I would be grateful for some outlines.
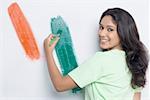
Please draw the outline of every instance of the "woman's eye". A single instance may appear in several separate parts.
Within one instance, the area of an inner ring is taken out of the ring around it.
[[[105,28],[102,26],[100,26],[99,29],[102,30]]]
[[[112,28],[108,28],[107,31],[110,32],[114,30]]]

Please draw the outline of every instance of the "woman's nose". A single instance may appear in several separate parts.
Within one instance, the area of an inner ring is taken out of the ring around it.
[[[99,30],[98,35],[101,36],[105,36],[106,35],[106,31],[103,29],[104,30]]]

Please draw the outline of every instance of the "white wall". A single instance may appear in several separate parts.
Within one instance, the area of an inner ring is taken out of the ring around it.
[[[148,37],[149,37],[149,26],[148,22],[149,18],[148,0],[89,0],[0,0],[0,7],[2,12],[0,15],[0,75],[0,100],[6,100],[4,99],[11,100],[83,100],[83,97],[79,94],[73,94],[69,91],[62,93],[57,93],[54,89],[49,78],[45,57],[43,49],[43,41],[46,36],[50,33],[50,18],[59,15],[61,15],[67,23],[70,29],[77,58],[79,64],[81,63],[99,49],[98,46],[98,40],[97,33],[99,18],[103,11],[109,8],[116,7],[120,7],[125,9],[131,13],[135,20],[137,24],[139,31],[141,39],[145,44],[146,46],[150,48]],[[8,15],[7,10],[8,6],[15,1],[19,4],[27,19],[31,27],[38,44],[40,51],[41,56],[39,60],[33,61],[26,57],[23,49],[19,41],[13,26]],[[144,90],[143,89],[142,96],[143,100],[148,100],[148,95],[149,93],[148,88],[148,84]]]

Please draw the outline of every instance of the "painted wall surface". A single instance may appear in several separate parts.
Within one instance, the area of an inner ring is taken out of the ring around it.
[[[50,18],[55,17],[58,15],[62,16],[68,25],[70,30],[78,63],[80,64],[89,57],[99,50],[98,39],[97,30],[98,32],[98,25],[100,16],[107,8],[120,7],[129,11],[135,20],[139,31],[142,42],[150,49],[149,38],[149,4],[148,0],[141,0],[143,1],[137,0],[0,0],[0,44],[0,100],[83,100],[83,96],[80,94],[72,94],[71,91],[68,91],[60,93],[56,92],[52,84],[49,76],[45,57],[43,47],[43,40],[51,33],[50,26]],[[15,30],[8,14],[8,6],[14,2],[17,2],[21,8],[25,15],[32,29],[35,38],[39,48],[40,54],[40,58],[37,60],[32,60],[27,57],[23,48],[18,38]],[[142,100],[149,100],[150,96],[149,95],[149,81],[146,86],[142,92]],[[147,78],[150,79],[149,74],[147,74]]]

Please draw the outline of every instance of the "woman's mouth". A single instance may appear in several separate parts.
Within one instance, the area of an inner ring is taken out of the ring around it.
[[[102,43],[105,43],[109,41],[109,39],[100,39],[101,44]]]

